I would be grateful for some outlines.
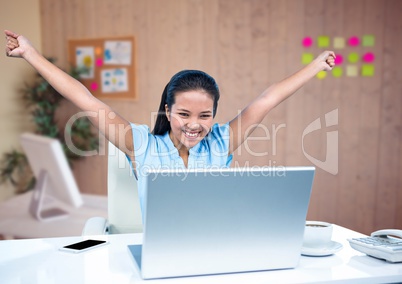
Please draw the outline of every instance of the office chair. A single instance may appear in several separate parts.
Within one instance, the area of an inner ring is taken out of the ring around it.
[[[133,173],[126,155],[111,143],[109,141],[108,150],[108,175],[107,179],[108,201],[108,219],[100,217],[94,217],[87,220],[83,230],[82,235],[120,234],[121,233],[137,233],[142,232],[142,218],[139,199],[138,196],[137,181]]]

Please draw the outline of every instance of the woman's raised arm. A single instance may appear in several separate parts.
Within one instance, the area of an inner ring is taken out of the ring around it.
[[[24,36],[15,33],[7,30],[5,32],[7,42],[6,45],[6,55],[10,57],[19,57],[23,58],[34,67],[43,78],[58,92],[64,97],[70,101],[83,111],[88,112],[88,117],[96,128],[111,142],[133,159],[134,155],[133,150],[134,148],[131,128],[129,122],[115,112],[107,105],[93,96],[84,85],[51,63],[38,52]]]
[[[313,62],[291,76],[279,82],[272,85],[268,88],[258,97],[254,100],[236,117],[230,122],[231,133],[229,153],[233,153],[247,138],[270,111],[279,104],[290,96],[317,74],[319,72],[324,70],[327,71],[331,70],[334,65],[335,54],[331,51],[325,51],[318,56]]]

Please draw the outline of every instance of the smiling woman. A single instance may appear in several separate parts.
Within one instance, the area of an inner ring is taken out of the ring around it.
[[[144,169],[153,169],[218,168],[229,167],[232,160],[232,154],[249,136],[271,110],[299,89],[319,72],[333,70],[335,55],[332,51],[326,51],[322,53],[308,65],[291,76],[267,88],[261,95],[257,97],[232,120],[222,125],[214,124],[213,119],[216,114],[220,95],[218,87],[214,79],[204,72],[195,70],[187,70],[181,71],[174,75],[164,89],[154,130],[151,134],[147,125],[135,125],[119,115],[109,106],[95,97],[79,82],[59,69],[37,52],[26,38],[11,31],[5,31],[7,41],[6,46],[6,55],[12,57],[22,57],[29,63],[62,95],[84,111],[93,114],[89,117],[91,121],[108,140],[114,144],[129,157],[137,174],[140,201],[143,206],[145,192]]]
[[[184,148],[191,148],[205,137],[209,132],[213,122],[213,100],[210,95],[204,92],[196,91],[190,91],[176,94],[176,101],[170,111],[168,106],[166,104],[166,116],[170,123],[171,127],[170,136],[176,148],[185,156],[188,151]]]
[[[215,117],[220,96],[218,85],[213,78],[204,72],[196,70],[183,70],[174,75],[166,86],[162,94],[158,115],[153,132],[156,135],[164,134],[166,131],[170,131],[171,127],[170,122],[167,115],[167,111],[172,110],[173,105],[177,102],[178,95],[188,92],[192,93],[191,95],[186,97],[187,98],[186,102],[182,102],[181,108],[184,108],[184,112],[189,105],[195,105],[199,94],[203,94],[212,99],[212,104],[211,109],[202,110],[211,112],[213,118]]]

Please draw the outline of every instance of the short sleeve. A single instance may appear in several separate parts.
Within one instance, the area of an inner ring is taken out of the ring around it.
[[[230,127],[228,123],[222,125],[214,124],[211,130],[210,136],[207,140],[210,145],[209,146],[211,152],[210,154],[215,157],[221,159],[219,160],[224,161],[225,166],[229,166],[233,158],[232,154],[229,155],[230,132]]]
[[[133,139],[136,164],[143,165],[146,155],[145,155],[149,146],[150,138],[151,140],[151,135],[149,127],[146,125],[138,125],[131,123]]]

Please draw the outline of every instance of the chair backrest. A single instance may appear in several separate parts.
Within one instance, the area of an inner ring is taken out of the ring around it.
[[[137,181],[130,166],[129,161],[125,154],[112,144],[109,141],[108,152],[108,212],[109,234],[132,233],[142,232],[142,218],[139,199],[138,196]]]

